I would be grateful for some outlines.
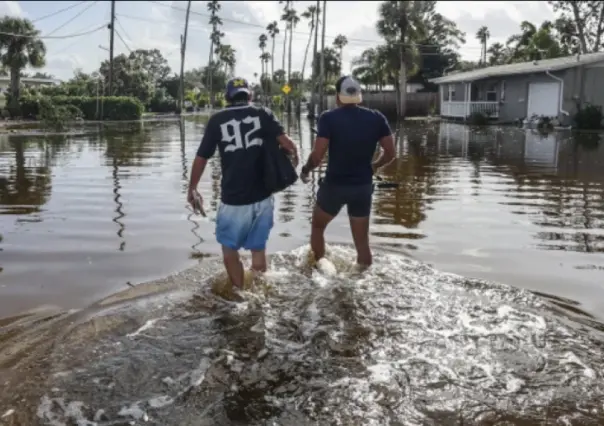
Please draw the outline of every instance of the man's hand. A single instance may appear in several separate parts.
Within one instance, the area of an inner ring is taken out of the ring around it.
[[[204,214],[203,207],[203,199],[201,195],[196,189],[190,188],[189,188],[187,196],[187,200],[191,205],[195,213],[199,213],[203,215]]]
[[[300,175],[300,180],[305,184],[307,184],[308,183],[310,179],[309,175],[310,173],[308,169],[305,168],[307,167],[302,167],[302,169]]]

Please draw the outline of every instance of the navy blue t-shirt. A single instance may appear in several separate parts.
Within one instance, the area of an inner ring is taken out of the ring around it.
[[[222,175],[221,184],[221,200],[224,204],[233,205],[246,205],[261,201],[270,196],[271,192],[265,189],[263,168],[264,144],[269,143],[277,143],[276,138],[284,133],[283,127],[270,109],[259,106],[245,104],[230,106],[212,115],[207,123],[202,140],[197,152],[198,156],[208,159],[212,157],[218,147],[220,155]]]
[[[327,183],[339,185],[363,185],[372,183],[373,173],[371,165],[377,145],[380,139],[392,134],[389,124],[384,115],[379,111],[357,106],[345,106],[324,112],[319,118],[317,132],[319,137],[323,137],[329,139],[328,152],[328,164],[325,179]]]

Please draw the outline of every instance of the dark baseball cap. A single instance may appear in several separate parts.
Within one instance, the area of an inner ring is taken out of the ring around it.
[[[249,95],[250,93],[249,85],[246,79],[239,77],[230,79],[227,83],[226,90],[226,99],[232,99],[236,95],[240,93],[245,93]]]

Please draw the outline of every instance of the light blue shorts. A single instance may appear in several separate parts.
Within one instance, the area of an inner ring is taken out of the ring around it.
[[[216,222],[216,237],[218,242],[222,245],[234,250],[244,249],[258,251],[265,249],[273,224],[274,198],[271,196],[261,201],[253,204],[245,205],[229,205],[221,203],[219,207]]]

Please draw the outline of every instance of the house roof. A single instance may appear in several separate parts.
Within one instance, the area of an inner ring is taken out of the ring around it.
[[[463,82],[473,81],[491,77],[525,74],[529,73],[561,70],[583,65],[604,61],[604,52],[569,56],[559,58],[511,64],[488,67],[471,71],[452,74],[430,80],[430,82],[437,84]]]
[[[26,77],[21,77],[20,80],[24,83],[40,83],[55,84],[59,84],[61,81],[57,79],[38,78]],[[0,81],[5,82],[10,82],[10,76],[0,76]]]

